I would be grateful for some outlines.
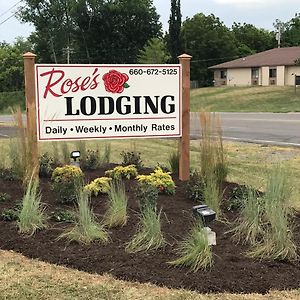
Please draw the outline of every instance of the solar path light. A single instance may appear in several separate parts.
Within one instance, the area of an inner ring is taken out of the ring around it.
[[[75,166],[80,167],[80,164],[78,160],[77,162],[77,158],[79,161],[80,155],[80,151],[79,151],[75,150],[77,151],[72,151],[70,155],[70,158],[74,160],[71,163],[71,165]]]

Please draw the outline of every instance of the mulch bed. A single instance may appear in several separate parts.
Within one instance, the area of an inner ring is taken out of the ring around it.
[[[231,234],[224,234],[230,228],[227,222],[214,221],[210,226],[217,234],[217,245],[213,246],[214,264],[210,271],[189,272],[188,268],[177,268],[166,263],[176,258],[175,250],[179,241],[189,232],[192,221],[192,214],[191,209],[194,203],[186,197],[184,185],[175,179],[177,187],[175,196],[159,195],[158,206],[163,208],[162,219],[162,229],[168,242],[167,246],[160,250],[147,253],[128,254],[124,251],[125,245],[134,234],[138,223],[138,205],[133,192],[135,181],[131,180],[126,182],[126,186],[129,199],[129,220],[126,226],[110,230],[111,243],[105,245],[95,242],[90,245],[83,245],[56,238],[62,233],[63,229],[71,225],[67,223],[59,223],[49,219],[48,228],[38,232],[31,237],[19,235],[15,222],[0,221],[0,248],[19,252],[26,256],[92,273],[102,274],[108,273],[117,278],[130,281],[149,282],[162,286],[177,288],[183,288],[200,292],[225,292],[248,293],[252,292],[265,293],[271,289],[281,290],[299,288],[300,276],[300,262],[291,263],[268,261],[261,261],[248,258],[243,254],[247,251],[247,246],[237,245],[231,240]],[[6,192],[12,196],[12,200],[0,203],[0,213],[6,208],[14,207],[22,197],[22,186],[20,182],[0,179],[0,192]],[[46,205],[46,213],[73,207],[59,204],[50,188],[49,180],[41,178],[42,200]],[[102,195],[91,199],[94,212],[100,219],[104,212],[107,197]],[[103,169],[85,172],[87,180],[105,175],[104,171],[112,167],[111,165]],[[224,195],[224,201],[228,201],[231,191],[237,184],[225,183],[226,191]],[[300,228],[296,225],[294,235],[296,246],[300,249]],[[237,216],[237,212],[228,211],[223,214],[229,222]],[[300,225],[300,215],[296,215],[295,224]]]

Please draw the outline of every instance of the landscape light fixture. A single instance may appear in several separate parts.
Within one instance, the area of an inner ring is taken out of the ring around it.
[[[193,208],[192,209],[195,216],[200,217],[205,228],[206,226],[207,228],[207,224],[212,221],[215,220],[216,216],[216,212],[214,211],[206,205],[202,204],[202,205],[193,206]]]
[[[80,165],[78,161],[76,160],[80,158],[80,151],[76,150],[77,151],[72,151],[70,155],[70,159],[71,158],[75,161],[71,162],[71,166],[72,165],[79,167]]]

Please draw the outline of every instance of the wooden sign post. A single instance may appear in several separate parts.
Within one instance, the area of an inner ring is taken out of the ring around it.
[[[28,174],[29,176],[34,175],[32,176],[37,177],[39,172],[39,166],[38,149],[37,136],[36,113],[35,85],[35,73],[34,69],[35,63],[35,59],[36,55],[32,53],[28,52],[23,55],[24,63],[25,87],[26,108],[27,122],[27,139],[29,150],[28,156],[30,154],[29,161],[31,162],[30,167],[32,167],[31,171],[27,170],[32,174]]]
[[[190,151],[189,153],[190,147],[190,60],[193,57],[187,54],[183,54],[178,57],[181,65],[182,65],[182,136],[179,140],[179,152],[180,156],[179,163],[179,178],[181,181],[185,181],[189,180],[190,170]]]

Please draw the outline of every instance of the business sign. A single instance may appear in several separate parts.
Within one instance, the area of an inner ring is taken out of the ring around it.
[[[181,65],[175,65],[53,65],[35,64],[38,141],[55,140],[100,139],[109,138],[167,137],[181,137]]]

